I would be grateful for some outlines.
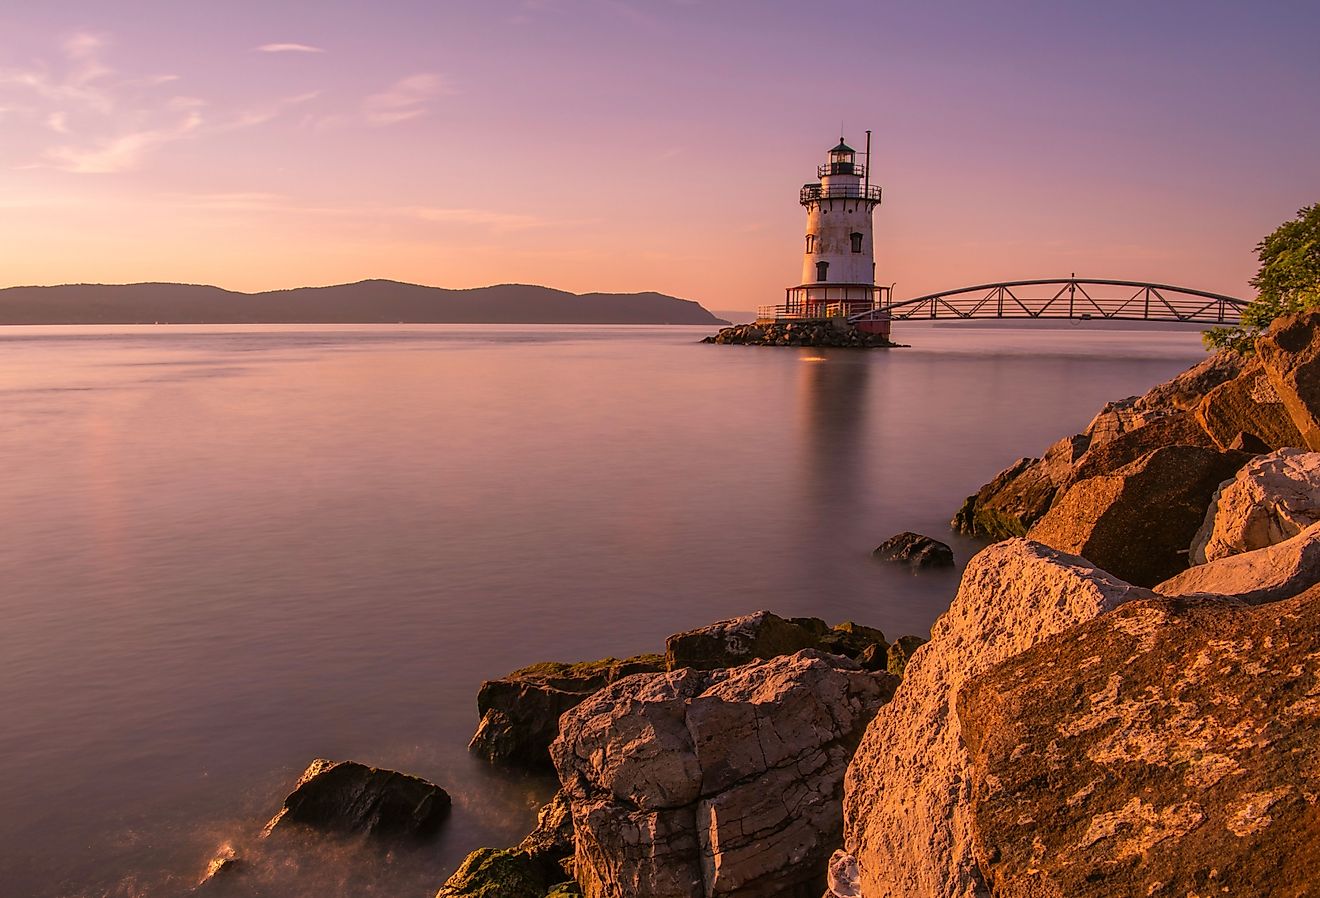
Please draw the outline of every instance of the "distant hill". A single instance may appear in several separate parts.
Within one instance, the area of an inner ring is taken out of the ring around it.
[[[510,284],[459,290],[430,287],[385,280],[370,280],[349,284],[244,294],[210,286],[157,283],[122,285],[76,285],[0,288],[0,324],[385,323],[669,324],[728,324],[695,302],[653,292],[629,294],[576,294],[539,286]]]

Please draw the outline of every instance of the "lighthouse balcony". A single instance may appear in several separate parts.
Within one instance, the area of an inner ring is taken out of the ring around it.
[[[865,176],[866,170],[865,165],[846,161],[833,161],[818,165],[817,173],[818,177],[823,177],[835,175],[854,175],[860,177]]]
[[[800,195],[800,201],[802,205],[808,205],[823,200],[846,199],[864,199],[877,204],[881,203],[882,187],[850,184],[833,184],[826,186],[819,184],[807,184],[802,187]]]
[[[780,321],[815,321],[850,318],[861,315],[875,318],[888,316],[882,313],[891,305],[891,287],[866,284],[812,284],[787,288],[784,304],[758,307],[757,323],[768,323]]]

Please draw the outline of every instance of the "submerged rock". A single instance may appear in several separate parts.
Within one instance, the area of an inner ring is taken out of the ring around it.
[[[243,863],[234,847],[227,842],[221,846],[210,861],[193,891],[197,894],[210,896],[217,893],[242,869]]]
[[[340,762],[318,759],[307,768],[275,817],[266,824],[263,836],[297,824],[328,832],[363,834],[374,837],[399,836],[424,836],[433,832],[448,814],[451,802],[448,794],[440,787],[423,779],[350,761]]]
[[[904,532],[888,539],[873,551],[873,556],[881,560],[905,564],[915,569],[954,566],[954,558],[952,550],[948,545],[923,535],[911,532]]]
[[[1150,587],[1188,567],[1187,551],[1218,485],[1252,458],[1246,453],[1191,446],[1167,446],[1153,451],[1112,473],[1084,480],[1072,486],[1028,534],[1030,538],[1060,550],[1082,556],[1103,569],[1134,584]]]
[[[1280,318],[1257,340],[1256,349],[1262,369],[1300,436],[1300,442],[1289,444],[1320,451],[1320,312],[1308,311]]]
[[[1320,699],[1320,589],[1288,601],[1257,608],[1207,598],[1136,601],[1042,643],[978,676],[962,689],[957,708],[972,764],[972,831],[976,857],[997,898],[1226,895],[1295,896],[1315,894],[1314,860],[1320,856]]]
[[[893,676],[864,672],[847,659],[811,650],[729,670],[702,671],[687,667],[664,674],[639,675],[619,681],[564,716],[561,735],[550,750],[571,805],[576,842],[575,873],[586,895],[652,898],[818,894],[824,888],[827,861],[842,835],[842,774],[862,729],[895,688]]]
[[[494,763],[515,764],[531,767],[549,767],[548,747],[558,734],[560,716],[606,685],[633,673],[662,671],[666,663],[661,655],[643,655],[623,660],[608,658],[599,661],[570,664],[551,662],[528,666],[499,679],[484,682],[478,694],[478,711],[483,716],[469,745],[470,750]]]
[[[974,895],[981,886],[971,847],[969,765],[956,712],[958,691],[969,678],[1053,635],[1130,600],[1153,594],[1121,581],[1083,560],[1021,538],[992,545],[971,559],[951,608],[934,623],[930,644],[913,655],[893,700],[878,711],[847,771],[845,801],[845,849],[859,862],[861,895],[936,898]]]
[[[1236,473],[1235,478],[1222,484],[1215,494],[1202,526],[1193,540],[1190,554],[1191,562],[1196,564],[1270,546],[1290,538],[1320,520],[1320,454],[1299,449],[1282,449],[1272,454],[1254,459]]]

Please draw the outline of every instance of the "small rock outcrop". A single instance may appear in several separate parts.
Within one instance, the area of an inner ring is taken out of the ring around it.
[[[1231,597],[1250,604],[1258,604],[1278,601],[1296,596],[1320,581],[1320,524],[1316,524],[1292,538],[1265,548],[1230,556],[1195,566],[1154,587],[1155,592],[1165,596],[1185,596],[1205,594]]]
[[[227,843],[220,846],[215,855],[210,859],[204,872],[193,891],[194,894],[209,896],[215,894],[241,871],[243,863],[234,847]]]
[[[912,532],[904,532],[888,539],[873,551],[873,556],[880,560],[904,564],[914,569],[939,568],[954,567],[954,558],[952,550],[947,544],[926,536]]]
[[[1252,609],[1230,601],[1200,598],[1133,602],[1041,644],[975,677],[959,696],[958,715],[972,762],[972,831],[976,859],[997,898],[1226,895],[1299,896],[1316,894],[1314,860],[1320,852],[1320,588],[1286,602]]]
[[[1301,441],[1290,445],[1301,446],[1320,451],[1320,311],[1308,311],[1280,318],[1257,340],[1256,351],[1262,367],[1275,393],[1285,408],[1295,428],[1301,436]]]
[[[546,662],[523,668],[499,679],[483,682],[477,700],[481,720],[469,746],[470,750],[494,763],[549,768],[548,747],[558,734],[561,715],[607,685],[631,674],[665,670],[664,658],[659,655],[643,655],[623,660],[608,658],[595,662],[569,663]]]
[[[854,348],[888,348],[897,346],[883,335],[864,332],[851,323],[827,321],[805,321],[737,325],[721,329],[717,334],[704,338],[701,342],[725,345],[792,346]]]
[[[1150,587],[1187,568],[1187,551],[1217,487],[1253,457],[1247,453],[1192,446],[1165,446],[1110,474],[1090,478],[1073,485],[1029,532],[1029,538],[1069,553],[1077,554],[1130,583]]]
[[[538,825],[517,847],[509,849],[482,848],[470,853],[440,889],[435,898],[543,898],[571,878],[563,864],[573,856],[573,830],[568,801],[561,790],[538,814]]]
[[[752,614],[726,620],[669,637],[666,644],[666,665],[670,671],[687,667],[704,670],[734,667],[797,652],[803,649],[815,649],[856,659],[873,646],[881,653],[875,665],[884,670],[887,645],[882,631],[849,622],[831,628],[822,620],[815,618],[799,618],[785,619],[763,609]]]
[[[972,851],[970,811],[969,766],[956,713],[958,691],[969,678],[1051,636],[1135,598],[1152,597],[1150,592],[1121,581],[1083,560],[1020,538],[992,545],[971,559],[951,608],[934,625],[930,644],[912,656],[893,701],[879,709],[846,773],[845,848],[858,862],[862,896],[972,897],[981,885]]]
[[[1190,555],[1192,565],[1270,546],[1290,538],[1320,520],[1320,454],[1299,449],[1283,449],[1251,461],[1215,493],[1203,524],[1193,540]]]
[[[828,859],[842,837],[842,775],[863,728],[892,692],[897,679],[885,673],[868,673],[847,659],[811,650],[729,670],[703,671],[687,667],[664,674],[644,674],[622,679],[566,714],[551,753],[571,807],[575,838],[574,872],[587,898],[742,898],[819,893],[824,887]]]
[[[440,787],[423,779],[389,770],[374,768],[352,761],[338,762],[319,758],[309,765],[275,817],[266,824],[263,835],[268,835],[296,824],[328,832],[359,834],[375,837],[426,836],[435,831],[450,811],[450,796]]]

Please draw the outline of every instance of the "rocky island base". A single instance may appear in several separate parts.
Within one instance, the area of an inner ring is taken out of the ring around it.
[[[705,338],[700,342],[727,345],[796,346],[850,348],[895,348],[901,346],[882,334],[867,332],[846,321],[828,321],[777,322],[762,324],[742,324],[721,329],[717,334]]]

